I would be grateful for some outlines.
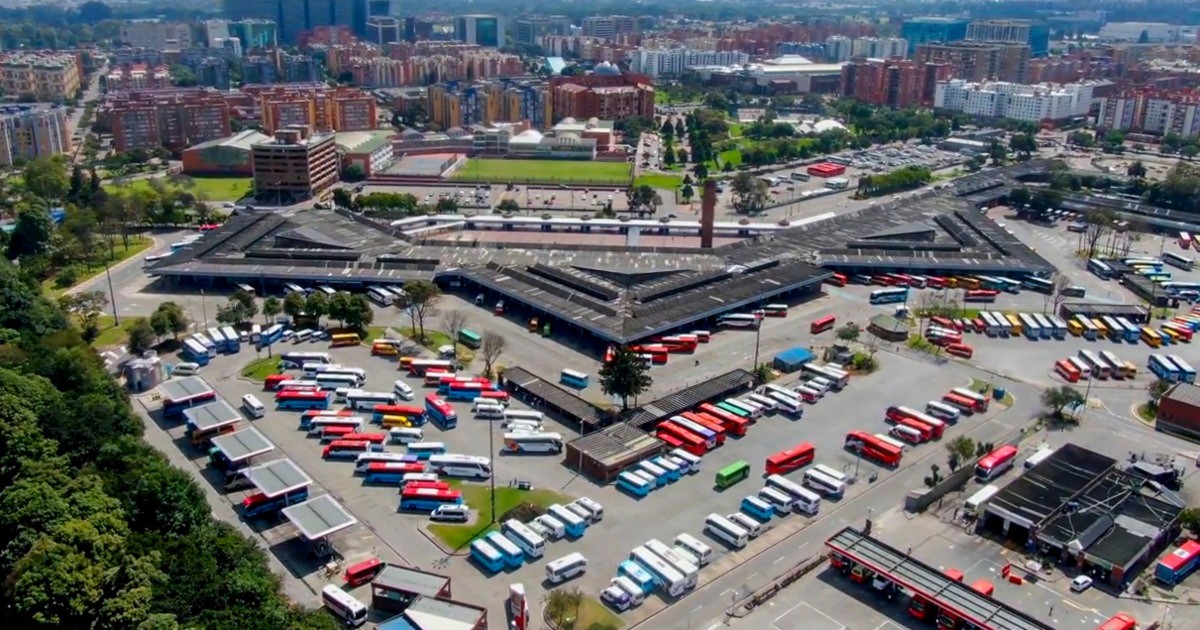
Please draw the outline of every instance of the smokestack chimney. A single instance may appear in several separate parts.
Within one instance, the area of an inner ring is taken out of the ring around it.
[[[711,249],[713,245],[714,226],[716,202],[717,202],[716,183],[714,179],[707,179],[704,183],[704,188],[702,196],[702,202],[700,224],[701,248],[707,249]]]

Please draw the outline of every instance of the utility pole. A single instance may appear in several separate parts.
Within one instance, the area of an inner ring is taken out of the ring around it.
[[[493,458],[492,474],[490,476],[490,500],[491,524],[496,523],[496,487],[495,483],[497,471],[495,467],[494,451],[494,420],[488,420],[489,432],[489,458]]]
[[[107,257],[104,262],[106,277],[110,294],[110,304],[112,307],[114,322],[114,326],[120,326],[117,308],[115,298],[115,294],[111,278],[109,265]]]
[[[207,324],[208,322],[206,308],[205,294],[203,289],[201,289],[200,292],[202,303],[202,313],[204,318],[201,330],[202,332],[204,328],[207,328]]]
[[[761,322],[760,320],[756,326],[754,361],[752,367],[752,373],[757,374],[759,363],[760,338],[761,332]]]

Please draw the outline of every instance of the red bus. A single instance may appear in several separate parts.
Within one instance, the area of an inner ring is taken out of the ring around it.
[[[1065,359],[1055,362],[1055,371],[1068,382],[1073,383],[1078,382],[1082,375],[1079,369],[1069,360]]]
[[[408,405],[376,405],[373,409],[373,413],[376,417],[389,416],[419,417],[424,414],[424,407]]]
[[[652,364],[666,364],[669,358],[669,347],[662,345],[647,345],[645,346],[632,346],[631,350],[638,354],[650,356]]]
[[[792,448],[774,454],[766,458],[765,469],[768,475],[785,473],[796,470],[811,463],[815,457],[815,447],[808,442],[804,442]]]
[[[425,472],[425,464],[418,462],[382,461],[368,463],[365,473],[381,473],[388,472],[400,474],[419,473]],[[448,483],[445,487],[449,488]]]
[[[358,563],[347,568],[344,574],[344,578],[345,582],[348,587],[355,587],[372,581],[385,567],[384,563],[377,558],[372,558]]]
[[[975,476],[978,481],[985,483],[997,477],[1013,467],[1018,451],[1016,447],[1011,445],[1004,445],[997,448],[979,461],[975,470]]]
[[[827,315],[813,321],[810,326],[810,334],[817,334],[833,328],[836,322],[836,319],[834,315]]]
[[[949,392],[942,397],[943,402],[967,412],[974,413],[977,407],[976,402],[953,392]]]
[[[685,418],[700,425],[716,433],[718,445],[724,444],[725,438],[726,430],[723,424],[711,416],[702,412],[685,412],[680,414]]]
[[[490,390],[481,392],[479,397],[489,400],[495,401],[498,403],[507,404],[510,398],[508,393],[500,390]]]
[[[1136,626],[1136,619],[1127,613],[1120,612],[1113,616],[1096,629],[1099,630],[1135,630]]]
[[[995,302],[999,291],[995,290],[977,289],[979,290],[968,290],[964,292],[963,299],[964,302]]]
[[[933,439],[934,433],[933,428],[929,425],[914,418],[901,415],[894,417],[889,416],[889,420],[895,425],[907,427],[917,432],[920,436],[921,443]]]
[[[264,381],[263,388],[265,390],[277,390],[283,382],[290,380],[294,380],[293,376],[286,374],[273,374],[267,376]]]
[[[887,419],[893,422],[897,422],[903,419],[909,419],[917,422],[927,427],[932,438],[939,439],[943,436],[946,426],[945,422],[917,410],[901,406],[891,406],[886,412]]]
[[[364,441],[336,440],[326,446],[322,452],[322,458],[325,459],[335,455],[343,457],[352,453],[355,457],[359,454],[373,451],[372,443]]]
[[[321,428],[320,440],[324,443],[342,439],[346,436],[355,433],[355,427],[342,425],[333,425]]]
[[[287,386],[277,391],[275,395],[277,401],[282,396],[286,394],[300,392],[304,393],[321,392],[321,388],[318,386],[312,386],[304,385],[302,386]]]
[[[426,488],[438,490],[451,490],[452,486],[448,482],[442,481],[414,481],[404,484],[404,490],[420,488]]]
[[[702,412],[717,420],[725,428],[727,432],[737,436],[744,436],[748,429],[750,422],[746,419],[727,412],[709,403],[703,403],[698,407],[698,411]]]
[[[385,433],[351,433],[344,436],[342,439],[348,441],[358,441],[377,444],[383,444],[387,442],[389,436]]]
[[[696,350],[699,342],[695,336],[687,335],[674,336],[664,337],[658,340],[658,344],[666,347],[668,352],[685,353],[690,353]]]
[[[954,321],[948,318],[939,316],[930,317],[930,323],[938,327],[950,330],[956,330],[958,329]]]
[[[947,345],[945,349],[947,353],[956,356],[970,359],[973,355],[973,347],[969,345],[960,343],[952,343]]]
[[[933,276],[927,276],[927,286],[931,288],[942,289],[946,287],[946,282],[945,278],[941,277]]]
[[[691,433],[668,421],[658,425],[656,432],[658,437],[674,447],[681,448],[698,457],[703,456],[707,451],[707,442],[701,437]]]
[[[462,376],[452,373],[447,373],[438,379],[438,386],[451,385],[457,383],[467,383],[492,384],[489,379],[482,377],[474,377]]]
[[[911,286],[911,279],[909,276],[902,274],[888,274],[891,286],[906,287]]]
[[[872,435],[861,431],[850,431],[845,438],[845,447],[849,450],[857,452],[863,456],[888,466],[898,466],[901,460],[903,451],[895,446],[878,439]]]
[[[318,389],[311,390],[289,389],[277,393],[275,397],[277,402],[292,400],[324,400],[329,398],[330,394],[323,392]]]
[[[426,372],[431,371],[454,372],[454,365],[453,361],[445,360],[423,359],[413,359],[408,366],[408,369],[413,376],[424,376]]]
[[[838,273],[833,273],[831,276],[825,279],[825,283],[835,286],[842,287],[846,286],[847,282],[847,278],[844,274]]]

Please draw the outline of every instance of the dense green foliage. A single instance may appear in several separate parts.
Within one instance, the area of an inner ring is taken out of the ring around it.
[[[7,604],[0,613],[12,627],[117,628],[336,628],[328,614],[291,607],[280,593],[278,580],[268,569],[264,552],[230,526],[213,520],[200,486],[139,439],[144,425],[132,411],[128,397],[56,305],[38,294],[38,282],[7,262],[0,262],[0,353],[0,533],[0,562]]]
[[[932,173],[929,168],[921,166],[908,166],[888,173],[864,175],[859,179],[857,191],[857,195],[862,198],[890,194],[920,187],[930,182],[932,178]]]

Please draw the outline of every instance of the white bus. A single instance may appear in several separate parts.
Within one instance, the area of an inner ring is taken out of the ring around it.
[[[744,548],[750,536],[745,530],[731,522],[725,517],[715,513],[711,513],[706,517],[705,524],[705,529],[716,538],[735,548]]]
[[[1000,487],[994,484],[990,484],[985,486],[967,499],[964,504],[964,510],[968,516],[977,516],[980,507],[988,500],[1000,491]]]
[[[316,375],[331,369],[342,367],[340,364],[325,363],[317,362],[306,362],[301,367],[302,377],[311,379],[316,377]]]
[[[1090,379],[1092,375],[1092,368],[1088,363],[1077,357],[1067,357],[1067,361],[1071,363],[1079,372],[1082,379]]]
[[[546,544],[544,539],[523,523],[514,519],[509,519],[502,524],[501,529],[502,533],[531,558],[541,558],[544,554]]]
[[[540,433],[545,430],[542,424],[531,421],[517,420],[518,421],[507,422],[502,425],[508,432],[515,433]]]
[[[542,412],[522,410],[515,410],[509,409],[504,412],[504,421],[521,420],[529,420],[541,423],[544,419],[544,415]]]
[[[504,434],[502,450],[509,453],[558,453],[562,451],[564,442],[561,434],[550,432],[534,433],[516,432]]]
[[[633,548],[629,558],[647,570],[654,577],[656,584],[672,597],[680,597],[689,589],[688,580],[676,570],[643,546]]]
[[[794,498],[796,507],[807,514],[814,515],[819,512],[820,502],[820,496],[808,490],[780,475],[769,475],[766,480],[766,486],[778,489]]]
[[[328,353],[314,352],[288,352],[280,355],[281,366],[285,369],[296,369],[301,368],[307,363],[331,363],[331,358]]]
[[[1023,462],[1023,469],[1028,470],[1036,466],[1049,457],[1057,450],[1048,445],[1043,445],[1032,455]]]
[[[803,403],[797,398],[773,392],[769,396],[778,402],[778,408],[783,412],[795,416],[803,416]]]
[[[772,413],[776,411],[780,404],[766,392],[762,394],[754,393],[747,395],[747,400],[752,403],[760,406],[768,413]]]
[[[573,537],[580,537],[586,529],[587,522],[569,509],[560,504],[552,504],[547,509],[547,513],[563,523],[567,533]]]
[[[728,314],[720,316],[717,320],[717,325],[722,326],[742,328],[757,327],[760,323],[760,318],[753,314]]]
[[[708,564],[711,560],[713,556],[713,549],[688,533],[681,533],[673,540],[675,549],[679,550],[691,557],[697,565],[702,567]]]
[[[332,390],[345,389],[350,390],[356,388],[361,384],[357,378],[351,375],[345,374],[327,374],[323,373],[315,375],[315,380],[319,388],[323,390]],[[349,395],[349,390],[346,394]]]
[[[669,455],[676,460],[686,463],[686,472],[693,474],[699,472],[701,465],[701,458],[681,449],[677,448],[671,451]]]
[[[819,472],[829,478],[844,484],[847,484],[849,479],[847,475],[829,466],[822,464],[816,464],[810,469]]]
[[[381,287],[370,287],[367,292],[368,298],[372,301],[381,306],[392,306],[394,299],[394,295],[389,291]]]
[[[349,627],[359,627],[367,621],[368,607],[336,585],[328,584],[322,590],[322,600],[324,604],[334,614],[343,620]]]
[[[804,481],[805,485],[823,494],[825,497],[839,499],[844,496],[845,485],[840,481],[829,477],[819,471],[810,469],[804,473]]]
[[[726,518],[734,524],[746,531],[751,538],[755,538],[763,532],[762,523],[751,517],[741,512],[736,512],[726,515]]]
[[[346,406],[355,410],[368,410],[373,411],[376,405],[393,405],[397,403],[397,399],[394,393],[390,392],[377,392],[360,391],[349,393],[346,398]]]
[[[875,433],[873,437],[902,451],[907,451],[910,445],[910,444],[900,440],[893,436],[885,433]]]
[[[490,459],[486,457],[456,454],[440,454],[431,456],[428,462],[428,466],[430,470],[444,476],[483,479],[489,478],[492,472]]]
[[[361,368],[356,368],[338,365],[327,368],[319,373],[330,376],[350,376],[356,378],[357,385],[361,386],[366,381],[367,375],[366,371]]]
[[[504,407],[500,405],[479,405],[474,408],[474,416],[479,419],[490,420],[503,419],[504,411]],[[505,426],[511,426],[524,423],[510,423]],[[535,425],[540,428],[541,425]]]
[[[961,414],[956,408],[938,401],[929,401],[926,406],[926,413],[932,416],[952,423],[957,422]]]
[[[774,507],[777,514],[782,517],[795,511],[796,505],[796,500],[788,494],[772,487],[763,487],[758,493],[758,497],[769,504]]]
[[[1100,379],[1107,379],[1111,377],[1113,367],[1111,366],[1092,350],[1081,350],[1077,352],[1081,359],[1092,368],[1091,373]]]
[[[351,428],[355,432],[360,431],[364,423],[364,418],[356,416],[320,416],[312,419],[308,425],[308,434],[311,436],[321,435],[325,429],[332,426],[347,427]]]
[[[657,539],[651,539],[645,543],[644,547],[682,574],[688,583],[687,589],[695,588],[698,581],[698,566],[686,557]]]

